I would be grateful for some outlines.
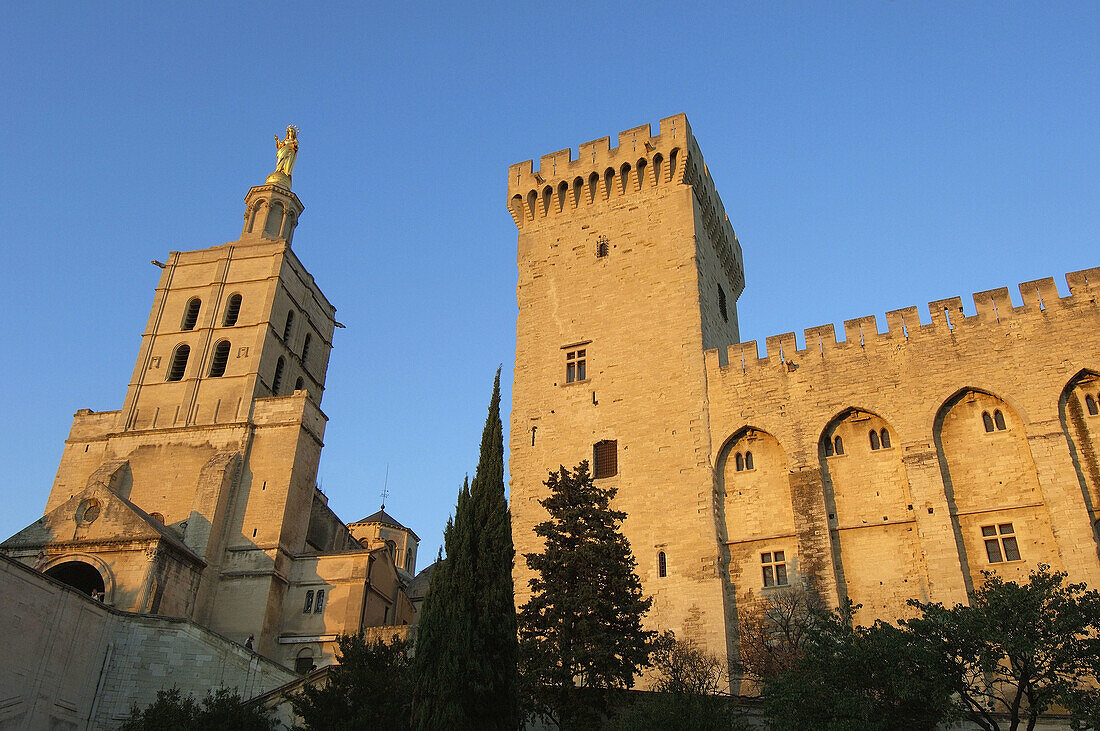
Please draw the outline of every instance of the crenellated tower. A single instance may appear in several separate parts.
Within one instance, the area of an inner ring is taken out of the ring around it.
[[[736,300],[745,287],[740,246],[684,114],[663,119],[655,136],[648,124],[621,132],[613,149],[607,137],[580,145],[575,158],[569,149],[542,157],[537,171],[529,160],[509,167],[508,206],[518,229],[517,344],[510,446],[511,506],[517,554],[539,550],[532,528],[545,517],[539,504],[548,470],[590,459],[596,479],[617,488],[616,507],[628,513],[624,529],[637,559],[644,590],[656,599],[648,624],[692,640],[725,657],[730,648],[716,513],[703,351],[738,343]],[[515,567],[517,603],[525,602],[530,575],[522,558]]]

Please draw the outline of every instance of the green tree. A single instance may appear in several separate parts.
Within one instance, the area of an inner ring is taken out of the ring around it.
[[[975,591],[970,604],[946,608],[939,604],[909,602],[922,611],[922,617],[904,622],[908,630],[941,658],[961,713],[987,731],[999,731],[1001,725],[995,713],[1008,714],[1008,729],[1016,731],[1025,720],[1028,731],[1034,728],[1039,715],[1059,703],[1079,710],[1079,725],[1089,726],[1088,717],[1096,718],[1096,697],[1083,689],[1089,679],[1095,679],[1100,660],[1100,594],[1082,584],[1065,584],[1066,573],[1050,571],[1050,566],[1040,565],[1025,584],[1007,581],[995,574],[986,573],[984,583]]]
[[[408,729],[410,725],[411,685],[407,642],[395,636],[388,642],[378,639],[367,642],[362,633],[338,636],[338,665],[331,666],[324,684],[317,687],[305,686],[302,692],[291,697],[292,708],[304,723],[300,728],[308,731],[374,728]]]
[[[809,728],[825,731],[891,731],[895,729],[935,729],[939,722],[950,717],[950,690],[938,655],[902,628],[879,622],[869,627],[851,627],[851,606],[844,610],[826,613],[816,607],[800,656],[788,667],[765,679],[764,690],[765,712],[773,731],[792,731]]]
[[[207,731],[211,729],[236,729],[240,731],[269,731],[274,728],[274,723],[262,709],[245,703],[235,689],[221,689],[209,691],[200,704],[192,695],[183,696],[178,688],[157,691],[156,701],[141,710],[135,705],[126,721],[119,727],[121,731]]]
[[[773,589],[761,598],[750,597],[743,608],[739,607],[739,626],[738,641],[740,658],[734,669],[749,679],[761,682],[794,668],[801,659],[815,623],[823,613],[823,606],[818,596],[801,587],[792,586],[784,589]]]
[[[638,669],[648,663],[650,641],[655,633],[642,629],[642,619],[653,601],[643,597],[630,546],[618,528],[627,515],[610,507],[616,490],[595,485],[586,460],[572,472],[563,466],[546,480],[550,495],[539,503],[549,512],[549,519],[537,525],[534,532],[545,540],[544,552],[524,556],[535,575],[530,582],[532,597],[520,611],[521,664],[531,710],[549,716],[565,729],[597,726],[608,713],[608,688],[631,688]]]
[[[519,724],[517,685],[517,641],[512,572],[514,554],[509,513],[504,493],[503,440],[500,413],[500,372],[498,368],[482,437],[478,467],[472,485],[464,484],[458,498],[454,520],[449,521],[444,533],[446,557],[433,573],[419,622],[415,664],[414,722],[418,729],[463,728],[514,730]]]

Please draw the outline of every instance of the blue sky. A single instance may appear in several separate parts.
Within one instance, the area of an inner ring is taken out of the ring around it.
[[[330,418],[319,478],[331,504],[346,521],[374,512],[389,465],[389,510],[421,535],[423,560],[433,555],[463,476],[474,468],[493,372],[502,363],[507,415],[515,341],[515,230],[505,203],[507,165],[686,111],[743,248],[747,287],[738,307],[744,340],[877,313],[938,299],[960,294],[972,314],[971,292],[1053,275],[1065,295],[1064,272],[1098,265],[1100,140],[1100,5],[1093,3],[634,3],[563,6],[549,3],[316,4],[262,3],[5,3],[0,9],[0,111],[4,143],[0,166],[0,238],[6,258],[0,291],[6,313],[5,408],[0,446],[7,469],[0,538],[35,520],[44,506],[74,411],[120,408],[159,273],[148,260],[234,240],[240,233],[244,194],[274,168],[273,134],[293,122],[302,130],[293,187],[306,206],[294,246],[348,327],[337,332],[323,407]]]

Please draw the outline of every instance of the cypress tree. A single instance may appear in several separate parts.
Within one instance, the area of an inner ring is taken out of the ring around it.
[[[516,668],[518,655],[512,574],[513,548],[510,519],[504,494],[503,439],[500,415],[500,372],[498,368],[483,434],[478,467],[471,485],[464,484],[458,498],[454,520],[448,523],[444,538],[447,556],[434,573],[419,622],[415,666],[414,722],[417,729],[463,728],[516,730],[519,723]]]
[[[552,716],[562,729],[597,728],[606,720],[609,688],[632,688],[637,670],[648,663],[649,644],[655,634],[642,628],[642,619],[653,601],[643,597],[629,543],[618,528],[627,515],[610,507],[616,489],[603,489],[594,483],[586,460],[572,472],[563,466],[546,480],[550,495],[539,502],[549,512],[549,519],[537,525],[534,531],[545,540],[544,552],[524,555],[535,576],[529,581],[533,596],[520,612],[519,623],[525,685],[535,711]]]

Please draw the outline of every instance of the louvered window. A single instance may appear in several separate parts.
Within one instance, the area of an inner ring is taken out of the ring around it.
[[[283,334],[283,341],[288,343],[293,330],[294,314],[293,309],[287,313]]]
[[[181,330],[187,331],[195,329],[201,307],[201,300],[198,298],[193,298],[187,302],[183,320],[181,324]]]
[[[274,395],[278,395],[280,389],[285,365],[284,357],[279,357],[277,362],[272,380],[272,391]]]
[[[234,326],[238,321],[242,300],[242,295],[238,294],[232,294],[228,300],[225,313],[224,322],[224,326]]]
[[[176,349],[174,353],[167,377],[167,381],[180,381],[184,375],[190,351],[189,345],[185,344],[181,344]]]
[[[214,348],[210,371],[210,377],[220,377],[224,375],[229,357],[231,346],[230,341],[222,340],[217,343]]]
[[[303,364],[307,362],[309,354],[311,343],[311,334],[307,333],[304,339],[301,357]]]
[[[605,478],[613,476],[617,474],[617,440],[605,440],[599,442],[594,445],[593,454],[594,468],[593,472],[595,478]]]

